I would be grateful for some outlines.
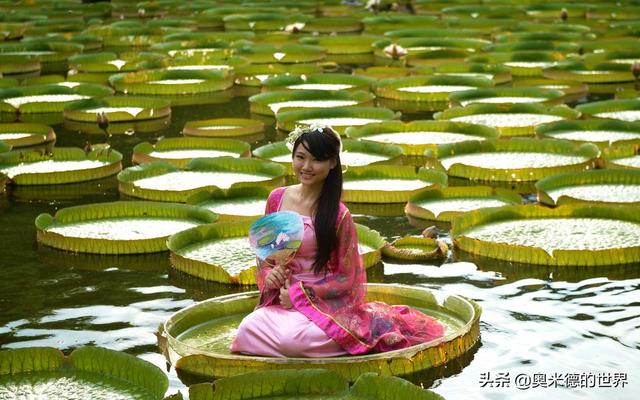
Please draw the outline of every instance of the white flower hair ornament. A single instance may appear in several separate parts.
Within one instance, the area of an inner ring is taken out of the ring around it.
[[[285,144],[290,151],[293,151],[294,146],[295,142],[299,139],[301,135],[305,133],[317,131],[321,132],[325,132],[325,128],[329,128],[326,130],[336,137],[339,143],[339,152],[343,152],[343,145],[339,133],[334,130],[334,129],[327,125],[315,124],[311,124],[308,126],[296,126],[294,130],[291,131],[285,140]]]

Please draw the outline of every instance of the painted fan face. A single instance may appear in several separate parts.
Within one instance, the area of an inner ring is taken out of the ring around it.
[[[304,230],[304,226],[302,218],[299,214],[289,211],[281,211],[266,215],[255,221],[250,228],[249,235],[250,245],[260,259],[263,260],[269,259],[274,261],[278,264],[284,264],[287,259],[299,249],[303,236]]]

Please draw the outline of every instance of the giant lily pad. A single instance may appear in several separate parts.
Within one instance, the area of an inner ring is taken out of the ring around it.
[[[137,71],[144,68],[147,62],[161,60],[163,56],[157,53],[140,53],[135,56],[127,56],[120,58],[116,53],[108,52],[84,54],[75,55],[69,58],[69,67],[79,73],[104,73],[131,72]]]
[[[453,221],[452,230],[453,243],[456,248],[471,254],[508,261],[539,265],[574,266],[617,265],[640,262],[640,216],[636,207],[626,206],[611,207],[591,205],[565,205],[552,209],[533,205],[511,206],[473,211],[462,215]]]
[[[445,258],[448,251],[447,245],[442,241],[430,238],[410,236],[406,236],[395,240],[391,243],[389,243],[383,248],[382,252],[384,256],[389,258],[406,261],[431,261]]]
[[[231,137],[241,137],[250,135],[261,134],[264,130],[264,123],[260,121],[256,120],[240,118],[223,118],[219,119],[214,119],[194,121],[190,121],[185,124],[183,131],[184,136],[207,137],[207,138],[214,137],[224,138]]]
[[[343,150],[340,154],[341,164],[347,166],[359,166],[379,164],[398,164],[403,151],[398,147],[393,145],[368,142],[349,139],[343,140]],[[288,167],[288,171],[291,172],[292,155],[291,151],[284,142],[277,142],[271,144],[265,145],[258,148],[253,151],[254,155],[261,158],[280,163]]]
[[[300,30],[305,33],[312,33],[314,32],[331,34],[334,33],[343,33],[343,34],[356,32],[360,32],[363,28],[361,18],[354,16],[346,16],[330,17],[324,16],[321,18],[315,18],[310,20],[305,23]],[[294,32],[292,27],[291,31]]]
[[[427,189],[414,194],[410,199],[405,208],[405,213],[411,218],[422,220],[444,222],[449,223],[456,217],[462,213],[478,209],[492,207],[499,207],[505,205],[521,203],[522,199],[517,193],[512,191],[498,188],[492,188],[484,186],[475,186],[471,187],[454,187]]]
[[[430,76],[421,76],[385,79],[379,82],[375,88],[375,93],[379,97],[408,101],[421,101],[442,102],[447,101],[450,93],[478,88],[479,87],[488,87],[493,85],[492,81],[482,78],[439,75],[432,75]]]
[[[438,159],[449,175],[472,180],[514,182],[534,181],[556,173],[587,170],[594,167],[595,160],[599,153],[598,148],[591,144],[577,146],[565,141],[549,139],[542,140],[525,138],[513,138],[507,141],[501,140],[488,140],[481,142],[466,142],[439,146],[437,153]]]
[[[384,33],[388,35],[387,31],[393,31],[404,27],[403,32],[408,32],[408,36],[413,37],[422,36],[419,33],[417,28],[423,28],[426,26],[434,26],[439,22],[437,17],[432,15],[407,15],[388,13],[383,14],[383,15],[369,16],[362,19],[365,32]]]
[[[368,355],[325,358],[275,358],[230,354],[228,349],[240,320],[255,308],[259,295],[257,291],[214,298],[186,308],[174,314],[165,322],[162,343],[167,346],[166,354],[169,360],[178,370],[204,377],[227,377],[255,371],[292,368],[299,369],[325,368],[336,372],[347,380],[353,381],[362,373],[371,371],[384,375],[407,375],[440,365],[462,355],[473,347],[479,338],[479,320],[481,309],[476,303],[458,296],[449,296],[440,304],[431,292],[422,288],[395,285],[369,284],[367,288],[367,301],[380,300],[392,304],[405,304],[419,309],[434,317],[446,326],[445,334],[442,338],[405,349]]]
[[[286,370],[255,372],[217,380],[214,384],[204,383],[189,386],[189,396],[190,400],[221,399],[230,399],[231,393],[237,394],[244,399],[275,398],[282,399],[315,399],[320,395],[322,399],[333,400],[401,400],[405,399],[426,400],[443,400],[443,398],[435,393],[421,388],[403,379],[394,377],[380,376],[374,373],[366,373],[357,378],[353,386],[349,388],[348,381],[335,372],[320,369],[298,370]]]
[[[276,117],[278,128],[285,131],[292,131],[297,125],[307,126],[313,124],[318,124],[331,126],[335,130],[341,133],[347,128],[351,126],[359,126],[371,123],[381,122],[387,120],[396,119],[400,117],[400,113],[396,113],[391,110],[385,108],[365,107],[354,106],[349,108],[304,110],[284,111],[279,113]]]
[[[24,147],[37,145],[49,142],[55,141],[56,137],[54,130],[50,127],[46,125],[38,124],[14,123],[8,124],[0,124],[0,140],[13,147]]]
[[[209,192],[200,192],[195,194],[187,199],[187,203],[211,210],[219,215],[219,221],[224,222],[235,222],[243,220],[255,220],[264,214],[267,200],[270,190],[262,187],[242,187],[238,188],[231,188],[226,191],[220,189]]]
[[[609,100],[589,103],[580,105],[575,109],[586,115],[597,118],[605,118],[631,122],[636,121],[640,121],[640,100],[636,99],[632,99],[628,100]]]
[[[489,65],[482,63],[452,63],[448,64],[441,64],[432,69],[432,73],[435,75],[441,75],[456,76],[476,78],[485,78],[490,80],[495,84],[502,84],[510,82],[512,78],[508,68],[497,65]],[[421,67],[416,67],[419,72]]]
[[[220,139],[216,138],[212,139],[202,138],[166,138],[159,141],[154,145],[147,142],[140,143],[134,147],[132,159],[134,163],[140,164],[160,160],[166,161],[182,169],[192,158],[209,158],[226,156],[229,157],[245,157],[250,155],[250,146],[248,143],[231,139]]]
[[[351,35],[334,36],[313,36],[300,39],[300,43],[310,45],[317,45],[325,48],[328,55],[337,54],[355,54],[372,53],[373,49],[372,45],[379,37],[367,35]]]
[[[381,252],[386,243],[386,242],[378,232],[364,225],[356,223],[356,227],[359,245],[359,252],[362,258],[363,264],[365,268],[369,268],[377,264],[381,259]]]
[[[186,94],[200,94],[221,91],[233,87],[233,76],[224,71],[155,70],[149,70],[124,74],[120,74],[112,75],[109,80],[113,87],[119,92],[142,95],[158,95],[167,94],[171,95]]]
[[[41,113],[62,112],[64,107],[68,104],[75,101],[86,99],[93,97],[103,97],[113,94],[113,90],[105,86],[90,84],[81,84],[72,88],[59,85],[51,84],[49,85],[38,85],[7,89],[0,89],[0,112],[18,113]]]
[[[169,117],[171,113],[170,102],[164,99],[127,96],[111,96],[106,98],[82,100],[75,102],[66,106],[64,110],[64,116],[66,120],[85,122],[96,122],[99,117],[106,117],[107,122],[126,122],[159,119]]]
[[[564,56],[560,53],[556,52],[534,51],[519,51],[514,52],[502,52],[490,53],[469,57],[466,61],[473,62],[496,64],[500,64],[510,69],[513,76],[525,76],[529,77],[536,76],[542,76],[545,70],[554,66],[559,62],[563,60]]]
[[[452,105],[457,106],[466,106],[470,104],[482,103],[483,104],[491,103],[496,104],[519,104],[526,103],[555,104],[562,102],[563,92],[557,90],[533,88],[516,87],[514,88],[496,88],[469,90],[454,92],[449,95]]]
[[[171,264],[177,269],[190,275],[211,281],[246,285],[255,284],[255,273],[256,257],[249,244],[248,236],[250,227],[253,221],[246,221],[242,222],[221,222],[213,224],[198,226],[171,236],[166,243],[171,252]]]
[[[576,119],[580,113],[565,106],[557,106],[550,108],[537,104],[472,104],[465,107],[448,109],[434,115],[435,119],[484,125],[496,128],[502,136],[530,136],[534,134],[534,128],[538,125],[558,121],[564,119]]]
[[[632,170],[614,170],[599,170],[553,175],[538,181],[536,185],[540,202],[551,205],[559,205],[578,202],[601,203],[609,204],[613,203],[633,205],[640,205],[640,171]]]
[[[0,71],[4,76],[20,78],[21,77],[36,76],[40,74],[41,68],[41,63],[33,56],[24,55],[22,56],[0,54]]]
[[[617,146],[605,149],[602,156],[605,167],[610,168],[635,169],[640,169],[640,146]]]
[[[28,151],[20,151],[0,154],[0,171],[9,177],[9,183],[15,185],[43,185],[79,182],[98,179],[118,173],[122,168],[121,161],[123,155],[116,151],[106,150],[94,150],[88,153],[78,148],[55,148],[52,153]]]
[[[275,91],[258,94],[250,97],[249,100],[251,112],[264,115],[276,115],[280,110],[294,108],[342,108],[352,106],[365,106],[372,105],[374,96],[368,92],[360,91],[355,92],[335,91],[313,90],[298,90],[294,91]]]
[[[218,216],[211,211],[188,205],[145,202],[122,201],[110,203],[101,203],[70,207],[58,210],[54,216],[40,213],[35,222],[37,229],[37,240],[42,244],[59,249],[75,252],[107,254],[127,254],[159,252],[167,250],[165,241],[170,235],[201,224],[214,222]]]
[[[237,47],[233,51],[234,55],[246,58],[253,64],[262,64],[279,63],[283,64],[300,63],[307,63],[320,61],[326,57],[326,52],[324,48],[319,46],[288,44],[280,46],[264,44],[265,45],[245,45]]]
[[[235,187],[257,186],[273,188],[283,184],[284,167],[274,163],[251,159],[238,159],[230,157],[220,157],[212,159],[192,159],[183,170],[163,161],[156,161],[123,170],[118,176],[120,192],[129,196],[152,200],[184,202],[191,195],[199,191],[217,188],[225,190]]]
[[[254,64],[246,66],[240,66],[235,69],[236,78],[235,83],[241,86],[257,87],[261,86],[262,82],[269,78],[280,75],[291,74],[316,74],[322,72],[322,67],[315,64],[270,64]]]
[[[393,144],[402,148],[405,154],[414,156],[421,155],[428,149],[435,149],[438,144],[453,143],[471,140],[484,140],[490,138],[497,138],[499,134],[495,129],[479,125],[441,121],[415,121],[407,123],[399,121],[389,121],[374,124],[370,124],[360,127],[351,127],[346,130],[345,134],[349,137],[366,141],[371,141],[386,144]]]
[[[75,350],[67,357],[60,351],[50,347],[32,347],[4,350],[0,351],[0,363],[3,367],[0,373],[0,394],[5,398],[20,398],[31,393],[40,398],[95,399],[132,399],[159,400],[163,398],[168,386],[168,379],[160,369],[151,363],[125,353],[98,347],[83,347]]]
[[[223,19],[225,30],[230,31],[241,30],[264,31],[282,30],[286,26],[298,22],[305,22],[311,19],[309,15],[288,13],[253,13],[247,14],[226,15]]]
[[[328,74],[292,75],[282,75],[265,79],[262,83],[263,89],[267,91],[274,90],[329,90],[327,91],[346,90],[352,91],[359,90],[364,90],[368,91],[374,82],[372,78],[339,73],[332,73]]]
[[[378,166],[356,167],[351,168],[344,174],[343,191],[343,201],[355,203],[405,203],[413,193],[421,189],[435,185],[446,186],[447,182],[446,175],[439,171],[422,168],[416,172],[414,167],[406,166]]]
[[[544,75],[550,78],[555,79],[571,80],[586,83],[607,83],[630,82],[635,80],[629,65],[618,63],[604,63],[593,65],[572,61],[568,61],[556,65],[544,71]]]
[[[579,143],[584,143],[588,142],[596,144],[600,147],[603,148],[613,145],[620,145],[640,142],[640,123],[610,120],[575,120],[573,121],[561,121],[549,124],[541,125],[536,128],[536,134],[542,137],[569,140]]]

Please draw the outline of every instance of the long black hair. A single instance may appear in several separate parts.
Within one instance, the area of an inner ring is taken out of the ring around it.
[[[335,160],[335,165],[330,171],[324,182],[319,196],[315,203],[316,207],[314,221],[317,251],[313,267],[315,273],[325,272],[331,253],[337,245],[337,238],[336,223],[338,214],[343,182],[340,152],[341,143],[338,134],[329,127],[313,129],[309,127],[295,140],[292,153],[294,154],[300,144],[316,159],[320,161],[329,160]]]

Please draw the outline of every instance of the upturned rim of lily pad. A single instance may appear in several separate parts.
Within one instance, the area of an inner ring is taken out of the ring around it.
[[[459,86],[482,87],[490,87],[494,84],[491,80],[484,78],[441,75],[425,75],[421,76],[413,76],[397,78],[389,78],[381,80],[375,85],[374,91],[378,97],[409,101],[447,101],[451,91],[441,92],[411,92],[399,90],[399,89],[407,87],[427,85]]]
[[[151,399],[162,400],[169,385],[168,378],[158,367],[149,362],[125,353],[100,347],[78,347],[66,357],[60,350],[50,347],[34,347],[0,350],[0,362],[4,367],[0,374],[18,378],[22,374],[35,375],[40,372],[61,372],[73,374],[74,371],[94,374],[105,377],[111,377],[132,386],[140,387],[146,390]]]
[[[93,150],[89,152],[79,148],[65,147],[55,147],[50,153],[33,151],[26,149],[0,154],[0,166],[11,166],[42,161],[72,161],[93,160],[105,162],[107,164],[96,167],[70,171],[54,172],[22,173],[9,179],[9,183],[13,185],[54,185],[90,181],[114,175],[122,170],[122,154],[115,150]]]
[[[345,132],[346,137],[367,141],[367,137],[381,133],[395,133],[428,131],[457,133],[469,135],[469,140],[499,138],[499,132],[494,128],[488,126],[442,120],[417,120],[412,122],[394,121],[388,121],[356,127],[348,127]],[[399,146],[404,150],[405,154],[412,155],[422,155],[428,149],[436,149],[438,144],[422,144],[416,145],[408,143],[392,143]]]
[[[560,117],[564,119],[576,119],[580,117],[581,113],[578,108],[572,109],[564,105],[550,107],[539,104],[528,103],[530,104],[473,104],[462,107],[455,107],[437,113],[433,116],[435,120],[449,120],[453,118],[470,115],[491,114],[527,113],[545,115],[552,115]],[[534,124],[523,127],[496,127],[501,136],[533,136],[535,127],[540,124]]]
[[[181,249],[194,244],[219,239],[242,238],[248,238],[249,229],[253,222],[251,219],[244,221],[238,221],[216,222],[212,224],[200,225],[172,235],[167,239],[167,246],[170,251],[170,258],[172,267],[189,275],[210,281],[238,285],[255,285],[256,265],[247,265],[247,268],[234,275],[230,274],[223,266],[215,263],[188,258],[180,254]]]
[[[153,152],[158,152],[176,150],[218,150],[237,154],[237,157],[249,157],[251,154],[251,147],[249,143],[243,141],[231,139],[217,138],[179,137],[177,138],[164,138],[158,141],[154,144],[147,142],[138,143],[133,149],[132,160],[134,164],[142,164],[158,160],[162,160],[170,163],[180,168],[184,168],[193,157],[189,158],[164,158],[159,155],[152,155]]]
[[[490,139],[483,141],[473,141],[442,145],[438,146],[437,151],[427,150],[425,154],[429,158],[435,156],[439,162],[449,156],[477,153],[508,152],[525,152],[548,153],[578,156],[586,158],[583,162],[575,164],[536,168],[487,168],[455,163],[446,170],[448,175],[467,179],[484,181],[519,182],[535,181],[547,176],[559,173],[593,169],[600,151],[596,146],[590,143],[576,145],[567,141],[554,139],[518,138],[511,138],[510,140]]]
[[[277,112],[272,109],[271,104],[292,101],[315,101],[332,100],[355,101],[355,104],[341,107],[368,106],[373,105],[374,95],[368,92],[362,91],[351,91],[353,92],[338,90],[331,91],[323,90],[281,90],[259,93],[248,98],[251,113],[273,116],[284,110],[316,108],[322,107],[305,107],[301,106],[281,107]]]
[[[4,99],[30,96],[65,95],[72,95],[83,96],[84,98],[103,97],[109,96],[113,94],[113,89],[106,86],[95,84],[82,84],[82,83],[72,88],[55,84],[42,84],[30,86],[24,86],[5,89],[0,89],[0,112],[37,114],[38,113],[55,113],[62,112],[65,106],[81,99],[74,99],[63,102],[55,102],[46,100],[30,102],[25,104],[21,104],[18,108],[4,101]]]
[[[215,189],[228,190],[241,187],[266,187],[271,189],[284,184],[285,168],[277,163],[248,158],[237,159],[232,157],[218,157],[216,158],[194,158],[183,168],[178,168],[165,161],[156,161],[124,169],[118,174],[119,188],[120,193],[133,197],[157,201],[184,202],[192,195],[200,191],[210,191]],[[171,191],[159,189],[144,189],[136,187],[135,180],[152,177],[179,171],[227,171],[253,173],[259,173],[271,178],[255,182],[236,182],[226,189],[222,189],[212,185],[192,189]]]
[[[234,78],[233,74],[226,71],[194,71],[158,69],[160,70],[149,70],[127,73],[114,74],[109,77],[110,84],[119,92],[136,95],[169,95],[200,94],[226,90],[233,86]],[[185,80],[185,83],[167,84],[151,84],[152,81],[161,81],[164,80]]]
[[[640,246],[599,250],[555,250],[552,255],[540,247],[525,246],[479,240],[473,239],[465,236],[465,232],[474,227],[481,225],[500,221],[536,218],[595,218],[614,219],[640,223],[640,216],[635,206],[606,206],[591,204],[571,204],[551,208],[535,205],[523,205],[507,206],[477,210],[462,214],[453,221],[451,233],[454,247],[468,253],[489,258],[533,265],[543,265],[564,267],[620,265],[640,262]]]
[[[301,121],[306,119],[317,118],[338,118],[343,117],[350,118],[368,118],[384,120],[388,120],[399,119],[401,114],[386,108],[378,107],[373,107],[353,106],[355,107],[330,109],[315,109],[287,111],[279,112],[276,117],[277,125],[278,129],[286,131],[292,131],[297,125],[305,125]],[[335,126],[334,129],[340,132],[345,130],[347,126]]]
[[[173,218],[197,221],[202,224],[216,222],[218,215],[209,210],[194,206],[175,203],[128,201],[117,201],[108,203],[98,203],[75,206],[59,209],[53,216],[47,213],[40,214],[35,221],[38,242],[47,246],[63,250],[75,252],[105,254],[131,254],[161,252],[167,250],[166,240],[171,235],[147,239],[122,240],[114,239],[79,238],[48,231],[51,227],[73,223],[107,219],[124,218]]]
[[[244,373],[269,369],[310,368],[321,366],[335,371],[348,380],[353,381],[364,372],[376,372],[386,375],[402,375],[409,374],[442,364],[463,354],[473,348],[479,337],[479,321],[481,309],[477,303],[459,296],[451,295],[439,302],[432,293],[426,289],[401,285],[368,284],[367,289],[370,300],[375,296],[388,302],[405,304],[413,307],[432,308],[445,313],[459,321],[460,328],[436,340],[399,350],[365,355],[318,358],[285,358],[263,357],[235,354],[213,353],[191,347],[179,341],[178,336],[187,329],[215,318],[240,313],[248,313],[254,308],[258,298],[258,292],[247,292],[217,297],[185,308],[172,315],[161,328],[161,347],[167,348],[165,354],[173,365],[180,371],[208,377],[226,377]],[[446,357],[442,352],[442,346],[448,349]],[[359,368],[352,368],[357,361]]]
[[[21,147],[27,147],[55,141],[56,139],[56,135],[54,129],[48,125],[29,123],[0,123],[0,134],[7,133],[26,133],[30,134],[29,136],[13,139],[3,139],[4,143],[14,148]]]
[[[185,136],[204,137],[238,137],[262,133],[265,127],[263,122],[258,120],[242,118],[215,118],[217,119],[200,120],[190,121],[186,122],[182,132]],[[203,129],[209,126],[224,126],[229,127],[222,129]]]
[[[416,189],[388,191],[381,191],[376,188],[363,190],[343,189],[343,195],[342,200],[346,203],[406,203],[410,197],[418,191],[427,187],[443,187],[447,186],[447,176],[444,172],[434,169],[429,169],[422,167],[417,170],[412,166],[373,165],[361,167],[350,167],[343,175],[345,184],[352,180],[365,180],[378,179],[382,181],[390,179],[415,180],[419,180],[425,183],[424,187]]]
[[[105,98],[81,100],[67,105],[64,109],[64,118],[68,120],[86,122],[96,122],[98,112],[88,112],[88,110],[107,108],[107,110],[100,113],[105,115],[109,122],[144,121],[165,118],[171,115],[170,101],[162,98],[139,97],[133,96],[110,96]],[[128,109],[136,109],[137,113],[134,111]],[[108,110],[112,108],[116,110]]]
[[[632,205],[639,206],[640,202],[615,202],[586,200],[573,197],[566,195],[562,195],[555,202],[548,194],[548,192],[555,189],[585,185],[609,184],[616,185],[632,185],[640,188],[640,170],[624,169],[602,169],[598,170],[594,170],[553,175],[542,179],[535,184],[539,202],[551,206],[557,206],[567,204],[582,203],[608,205]]]
[[[464,187],[431,188],[419,191],[411,197],[405,207],[405,214],[410,217],[422,220],[450,223],[463,212],[454,210],[444,211],[436,215],[428,208],[418,204],[420,202],[434,200],[432,201],[454,199],[493,199],[501,201],[507,204],[520,204],[523,198],[516,192],[512,190],[499,188],[494,188],[487,186],[466,186]]]
[[[449,99],[451,102],[452,106],[463,106],[465,102],[483,103],[479,100],[489,98],[527,97],[536,98],[540,98],[545,100],[536,103],[548,105],[561,102],[566,93],[559,90],[538,88],[534,87],[494,87],[492,88],[479,88],[474,90],[470,90],[454,92],[449,94]],[[515,104],[507,101],[499,104]]]
[[[640,99],[626,99],[622,100],[607,100],[588,103],[576,106],[576,110],[592,118],[607,119],[616,119],[614,118],[600,117],[596,114],[607,112],[622,111],[636,110],[640,111]]]
[[[535,132],[538,137],[545,138],[555,138],[555,135],[569,131],[608,131],[638,133],[638,139],[633,139],[618,141],[611,143],[607,140],[599,141],[588,140],[590,141],[571,140],[572,142],[581,144],[584,143],[592,143],[603,149],[610,146],[632,144],[640,142],[640,122],[631,122],[612,119],[597,119],[593,120],[566,120],[540,125],[535,128]]]

